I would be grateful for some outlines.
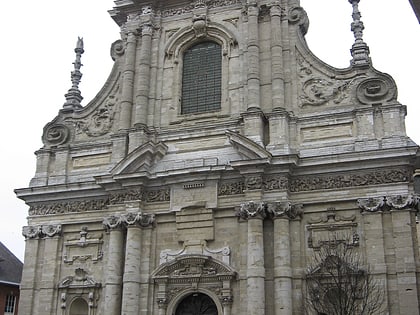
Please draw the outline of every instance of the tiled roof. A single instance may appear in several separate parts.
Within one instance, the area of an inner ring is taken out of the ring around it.
[[[20,283],[22,274],[23,264],[13,253],[9,251],[9,250],[4,244],[0,242],[0,282],[15,283]]]

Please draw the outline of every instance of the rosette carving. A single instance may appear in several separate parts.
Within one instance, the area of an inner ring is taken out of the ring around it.
[[[43,139],[44,144],[55,146],[63,144],[67,142],[69,138],[70,132],[68,127],[62,124],[50,124],[52,125],[47,125],[44,130]]]
[[[396,98],[396,90],[395,86],[392,81],[388,79],[378,78],[370,78],[364,80],[358,85],[356,94],[359,101],[363,104],[367,104],[379,102],[384,102],[389,101]]]

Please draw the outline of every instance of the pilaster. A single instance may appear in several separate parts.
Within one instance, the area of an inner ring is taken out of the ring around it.
[[[107,263],[105,267],[104,280],[104,311],[110,315],[120,315],[121,307],[122,284],[124,253],[124,238],[123,227],[121,219],[119,216],[111,216],[104,219],[103,225],[109,232],[109,242],[107,254]]]
[[[271,24],[271,45],[272,79],[272,109],[284,107],[284,92],[284,71],[283,56],[282,37],[281,18],[282,10],[280,4],[279,0],[272,4],[270,8]]]

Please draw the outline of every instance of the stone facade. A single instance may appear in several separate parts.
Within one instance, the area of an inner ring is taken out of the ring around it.
[[[303,38],[310,22],[298,0],[248,1],[229,0],[163,1],[151,6],[149,1],[116,1],[111,16],[121,28],[121,38],[112,44],[111,55],[116,62],[104,87],[88,105],[82,107],[79,84],[83,41],[78,41],[71,88],[59,113],[43,130],[43,147],[37,151],[36,173],[29,187],[15,191],[29,206],[28,226],[23,228],[26,250],[19,309],[22,314],[157,315],[182,314],[183,301],[195,296],[212,305],[215,314],[303,314],[305,310],[305,271],[313,254],[331,234],[350,236],[386,293],[384,304],[387,314],[419,315],[420,262],[415,219],[420,202],[413,189],[414,162],[419,147],[406,136],[404,121],[406,107],[398,102],[396,85],[392,78],[372,68],[356,0],[351,1],[353,8],[352,29],[355,35],[351,65],[345,69],[336,69],[320,61],[309,50]],[[203,41],[215,42],[222,47],[221,99],[220,110],[181,115],[181,96],[183,54],[190,46]]]

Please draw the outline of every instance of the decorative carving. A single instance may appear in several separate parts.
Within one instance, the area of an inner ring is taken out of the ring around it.
[[[90,199],[92,200],[87,200],[68,202],[55,203],[35,205],[31,206],[29,210],[29,216],[40,215],[48,215],[57,214],[72,213],[89,211],[100,210],[106,207],[108,200],[104,199]]]
[[[205,14],[202,14],[198,15],[194,15],[193,20],[193,27],[196,37],[199,38],[205,37],[207,34],[207,17]]]
[[[245,189],[248,190],[262,189],[262,176],[258,175],[254,176],[247,176],[245,179]]]
[[[307,33],[309,25],[309,20],[306,11],[301,7],[294,7],[290,9],[289,14],[289,23],[294,24],[298,24],[301,32],[304,36]]]
[[[196,1],[190,4],[180,8],[176,8],[164,10],[161,11],[161,15],[162,17],[166,17],[184,14],[192,12],[194,9],[198,8],[205,6],[210,9],[218,7],[231,6],[229,5],[241,4],[241,0],[199,0],[201,1]]]
[[[287,190],[289,185],[289,181],[287,177],[279,175],[275,175],[277,176],[267,176],[263,177],[263,188],[268,191],[271,190]]]
[[[25,238],[26,239],[32,239],[43,236],[42,235],[42,231],[41,226],[24,226],[22,229],[22,234]]]
[[[163,189],[155,190],[147,190],[145,193],[145,201],[148,202],[165,202],[170,201],[170,189],[168,188],[161,188]]]
[[[127,201],[131,201],[142,200],[144,199],[144,190],[142,189],[133,190],[135,189],[127,191],[126,191],[118,193],[113,193],[109,198],[109,204],[113,205],[114,204],[121,204]]]
[[[261,5],[259,9],[258,20],[260,22],[264,22],[269,21],[270,15],[270,7],[266,5]]]
[[[249,202],[243,203],[241,204],[239,209],[236,213],[236,217],[237,216],[242,219],[247,220],[250,218],[254,218],[258,217],[261,218],[265,218],[267,214],[266,211],[266,203],[264,202],[255,202],[251,201]]]
[[[243,192],[245,188],[245,183],[242,179],[241,181],[224,183],[221,183],[218,188],[218,195],[221,196],[226,196],[239,194],[243,194]]]
[[[43,225],[33,226],[27,226],[23,227],[22,231],[22,235],[27,239],[39,238],[48,237],[61,236],[61,225],[56,225],[50,224],[52,225],[41,226]]]
[[[396,97],[396,89],[394,84],[390,80],[386,80],[381,78],[371,78],[363,80],[358,86],[356,94],[358,99],[362,104],[366,104],[384,102],[392,100]]]
[[[124,42],[121,40],[116,40],[111,46],[111,56],[114,61],[119,57],[125,54],[125,49]]]
[[[68,127],[62,124],[49,124],[45,127],[43,135],[43,142],[46,144],[54,146],[65,144],[69,139],[70,131]]]
[[[99,108],[95,111],[91,117],[83,121],[76,122],[76,131],[79,133],[84,133],[91,137],[96,137],[101,136],[107,133],[111,130],[113,124],[115,113],[115,105],[116,101],[114,96],[110,96],[106,101],[104,106]]]
[[[81,268],[77,268],[76,270],[75,268],[75,275],[66,277],[58,284],[58,288],[60,289],[71,288],[75,289],[76,288],[100,288],[102,284],[94,280],[94,278],[88,275],[88,272]]]
[[[316,106],[320,106],[332,100],[336,105],[340,103],[347,97],[346,92],[351,81],[347,81],[334,83],[328,80],[319,78],[312,78],[303,83],[303,95],[300,96],[301,100],[301,106],[309,105]]]
[[[357,232],[357,223],[355,222],[356,216],[352,215],[348,217],[338,215],[335,208],[327,208],[327,213],[316,219],[312,218],[308,221],[309,225],[307,226],[308,234],[308,247],[318,251],[323,245],[328,244],[346,243],[350,246],[359,246],[359,235]]]
[[[397,195],[393,196],[379,197],[370,198],[366,198],[358,199],[357,203],[362,213],[363,212],[379,212],[393,210],[419,210],[420,200],[419,196],[409,195]]]
[[[104,228],[109,231],[110,230],[117,229],[122,227],[123,223],[121,215],[111,215],[110,217],[104,218],[103,223]]]
[[[102,234],[96,238],[88,238],[88,228],[85,226],[81,228],[80,234],[80,238],[72,239],[69,240],[64,243],[64,249],[63,258],[65,263],[72,264],[76,261],[85,262],[90,259],[94,263],[95,263],[102,259],[103,255],[102,248],[103,241],[102,238]]]
[[[297,204],[293,205],[289,202],[271,202],[267,203],[267,215],[274,219],[279,218],[287,218],[293,220],[297,218],[301,218],[303,214],[303,205],[301,204]]]
[[[372,185],[377,185],[387,183],[406,182],[410,180],[411,174],[410,170],[398,169],[390,169],[386,170],[363,171],[365,172],[360,173],[345,175],[331,175],[314,177],[316,176],[309,176],[292,178],[289,188],[291,192],[306,191],[325,189],[332,189],[348,187]]]
[[[121,218],[122,222],[126,224],[127,225],[137,225],[143,227],[147,227],[153,225],[155,221],[155,215],[153,214],[147,214],[140,212],[129,212],[127,213],[122,215]]]
[[[62,226],[58,224],[57,225],[49,224],[51,225],[43,226],[42,227],[42,234],[48,237],[61,236],[62,228]]]

